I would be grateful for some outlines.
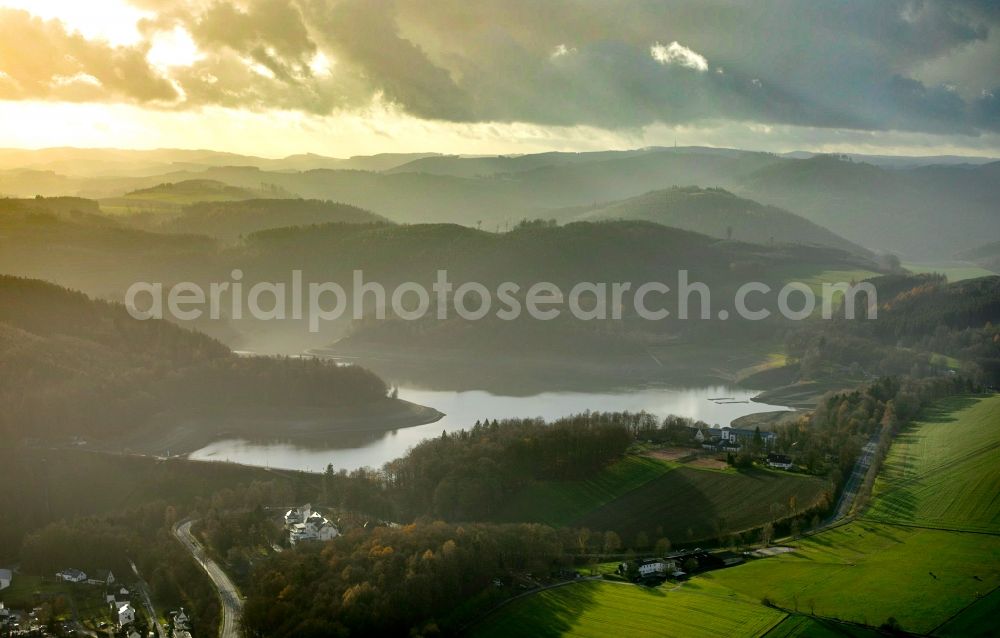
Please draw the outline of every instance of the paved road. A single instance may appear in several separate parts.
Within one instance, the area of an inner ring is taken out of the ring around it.
[[[849,513],[874,457],[877,447],[881,429],[877,430],[863,447],[850,476],[846,482],[836,508],[829,522],[833,522],[843,518]]]
[[[241,638],[242,633],[240,628],[243,608],[243,601],[237,588],[220,566],[211,558],[207,554],[197,539],[192,535],[191,530],[192,520],[175,525],[174,530],[175,535],[207,573],[217,589],[222,603],[222,624],[220,634],[220,638]]]
[[[159,621],[150,596],[148,585],[142,577],[137,567],[134,562],[130,560],[130,564],[133,571],[138,580],[143,600],[144,606],[146,607],[147,613],[153,626],[154,626],[159,638],[167,638],[165,630]]]

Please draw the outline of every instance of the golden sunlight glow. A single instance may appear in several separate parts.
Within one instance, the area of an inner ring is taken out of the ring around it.
[[[169,30],[140,32],[140,21],[157,17],[123,0],[0,0],[0,8],[20,9],[47,20],[59,19],[68,31],[117,46],[133,46],[151,65],[140,74],[122,50],[105,57],[120,56],[116,73],[99,74],[99,65],[56,69],[40,83],[51,92],[11,91],[19,99],[0,100],[0,147],[71,146],[137,148],[209,148],[265,156],[282,156],[303,152],[340,156],[369,153],[427,151],[456,154],[528,153],[552,150],[580,151],[674,144],[750,148],[768,151],[868,152],[927,155],[938,154],[988,155],[1000,148],[1000,134],[989,130],[975,136],[948,136],[888,129],[876,132],[720,119],[638,126],[561,126],[515,122],[470,122],[423,119],[381,102],[375,85],[370,108],[321,115],[268,108],[270,102],[206,100],[185,104],[185,86],[175,78],[205,57],[188,30],[179,25]],[[311,79],[361,76],[348,55],[341,57],[334,47],[315,47],[305,59]],[[705,56],[673,41],[668,47],[654,43],[651,56],[663,66],[681,66],[699,73],[708,69]],[[261,77],[274,79],[281,66],[269,66],[241,51],[239,60]],[[550,58],[568,63],[578,55],[577,42],[556,44]],[[328,99],[320,104],[366,104],[367,94],[348,82],[351,100]],[[19,86],[14,66],[9,76],[0,67],[0,85]],[[30,75],[31,65],[21,65],[22,75]],[[417,91],[417,102],[433,100]],[[295,81],[305,81],[297,69],[293,67]],[[196,106],[223,102],[232,106]],[[240,92],[238,87],[226,87],[230,94]],[[332,81],[328,93],[340,90]],[[280,95],[280,89],[265,96]]]
[[[152,15],[131,5],[125,0],[0,0],[0,7],[6,7],[26,10],[35,15],[45,19],[60,19],[69,31],[77,31],[88,38],[101,38],[114,45],[127,45],[136,43],[142,38],[137,26],[140,19]]]
[[[190,66],[203,57],[199,51],[190,34],[184,28],[176,27],[171,31],[159,31],[152,37],[152,45],[146,57],[149,62],[159,69],[164,70],[176,66]]]

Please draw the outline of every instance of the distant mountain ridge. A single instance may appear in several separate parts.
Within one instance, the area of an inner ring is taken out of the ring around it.
[[[783,242],[826,245],[861,254],[871,256],[871,252],[812,222],[781,208],[763,205],[750,199],[742,198],[722,188],[701,188],[691,186],[652,191],[643,195],[590,209],[575,216],[582,220],[613,219],[639,219],[696,232],[723,239],[733,239],[760,244]]]
[[[201,179],[220,181],[234,187],[257,190],[267,185],[298,197],[336,201],[367,209],[404,223],[447,222],[503,230],[524,218],[548,217],[569,207],[592,207],[675,186],[722,187],[738,196],[787,210],[872,251],[891,251],[911,260],[943,260],[983,243],[981,238],[1000,236],[1000,220],[994,203],[1000,200],[1000,162],[958,162],[953,158],[940,158],[943,164],[924,164],[936,158],[896,161],[873,155],[871,163],[846,156],[795,154],[788,156],[731,149],[691,147],[657,148],[585,153],[544,153],[518,156],[468,157],[420,154],[375,156],[342,160],[305,155],[279,160],[248,160],[243,156],[187,151],[166,158],[180,160],[155,175],[141,172],[61,174],[43,167],[54,164],[29,163],[21,156],[0,150],[0,178],[0,192],[18,196],[67,195],[106,198],[167,182]],[[65,151],[70,159],[87,156],[85,151]],[[123,161],[129,152],[117,151],[116,161]]]

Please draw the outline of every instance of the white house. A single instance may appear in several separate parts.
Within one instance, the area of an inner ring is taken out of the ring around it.
[[[676,569],[676,562],[672,560],[656,559],[643,561],[639,564],[638,569],[640,577],[665,576]]]
[[[312,511],[311,506],[307,504],[300,508],[289,510],[285,515],[285,525],[289,532],[289,540],[292,546],[302,541],[325,541],[330,540],[340,535],[339,529],[320,513]]]
[[[131,597],[129,590],[122,586],[119,590],[106,593],[105,599],[113,611],[115,611],[120,607],[129,603],[130,603]]]
[[[124,627],[135,621],[135,611],[129,602],[119,606],[117,611],[118,627]]]
[[[12,571],[7,569],[0,569],[0,590],[5,589],[11,585],[13,577]]]
[[[766,462],[769,467],[786,470],[792,469],[793,465],[791,458],[788,455],[772,453],[768,455]]]
[[[173,621],[173,628],[176,636],[177,632],[189,630],[190,619],[186,614],[183,607],[179,611],[172,613]]]
[[[56,574],[56,577],[66,582],[78,583],[87,581],[87,575],[83,572],[79,570],[70,568],[72,569],[66,569]]]

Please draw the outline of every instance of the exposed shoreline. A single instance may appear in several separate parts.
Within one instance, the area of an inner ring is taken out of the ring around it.
[[[380,433],[434,423],[445,415],[440,411],[400,399],[387,399],[375,404],[330,408],[299,407],[295,408],[273,408],[249,407],[194,410],[177,410],[158,414],[125,438],[94,443],[87,448],[94,450],[169,457],[186,456],[212,443],[225,439],[276,440],[307,446],[323,444],[328,438],[349,433]]]

